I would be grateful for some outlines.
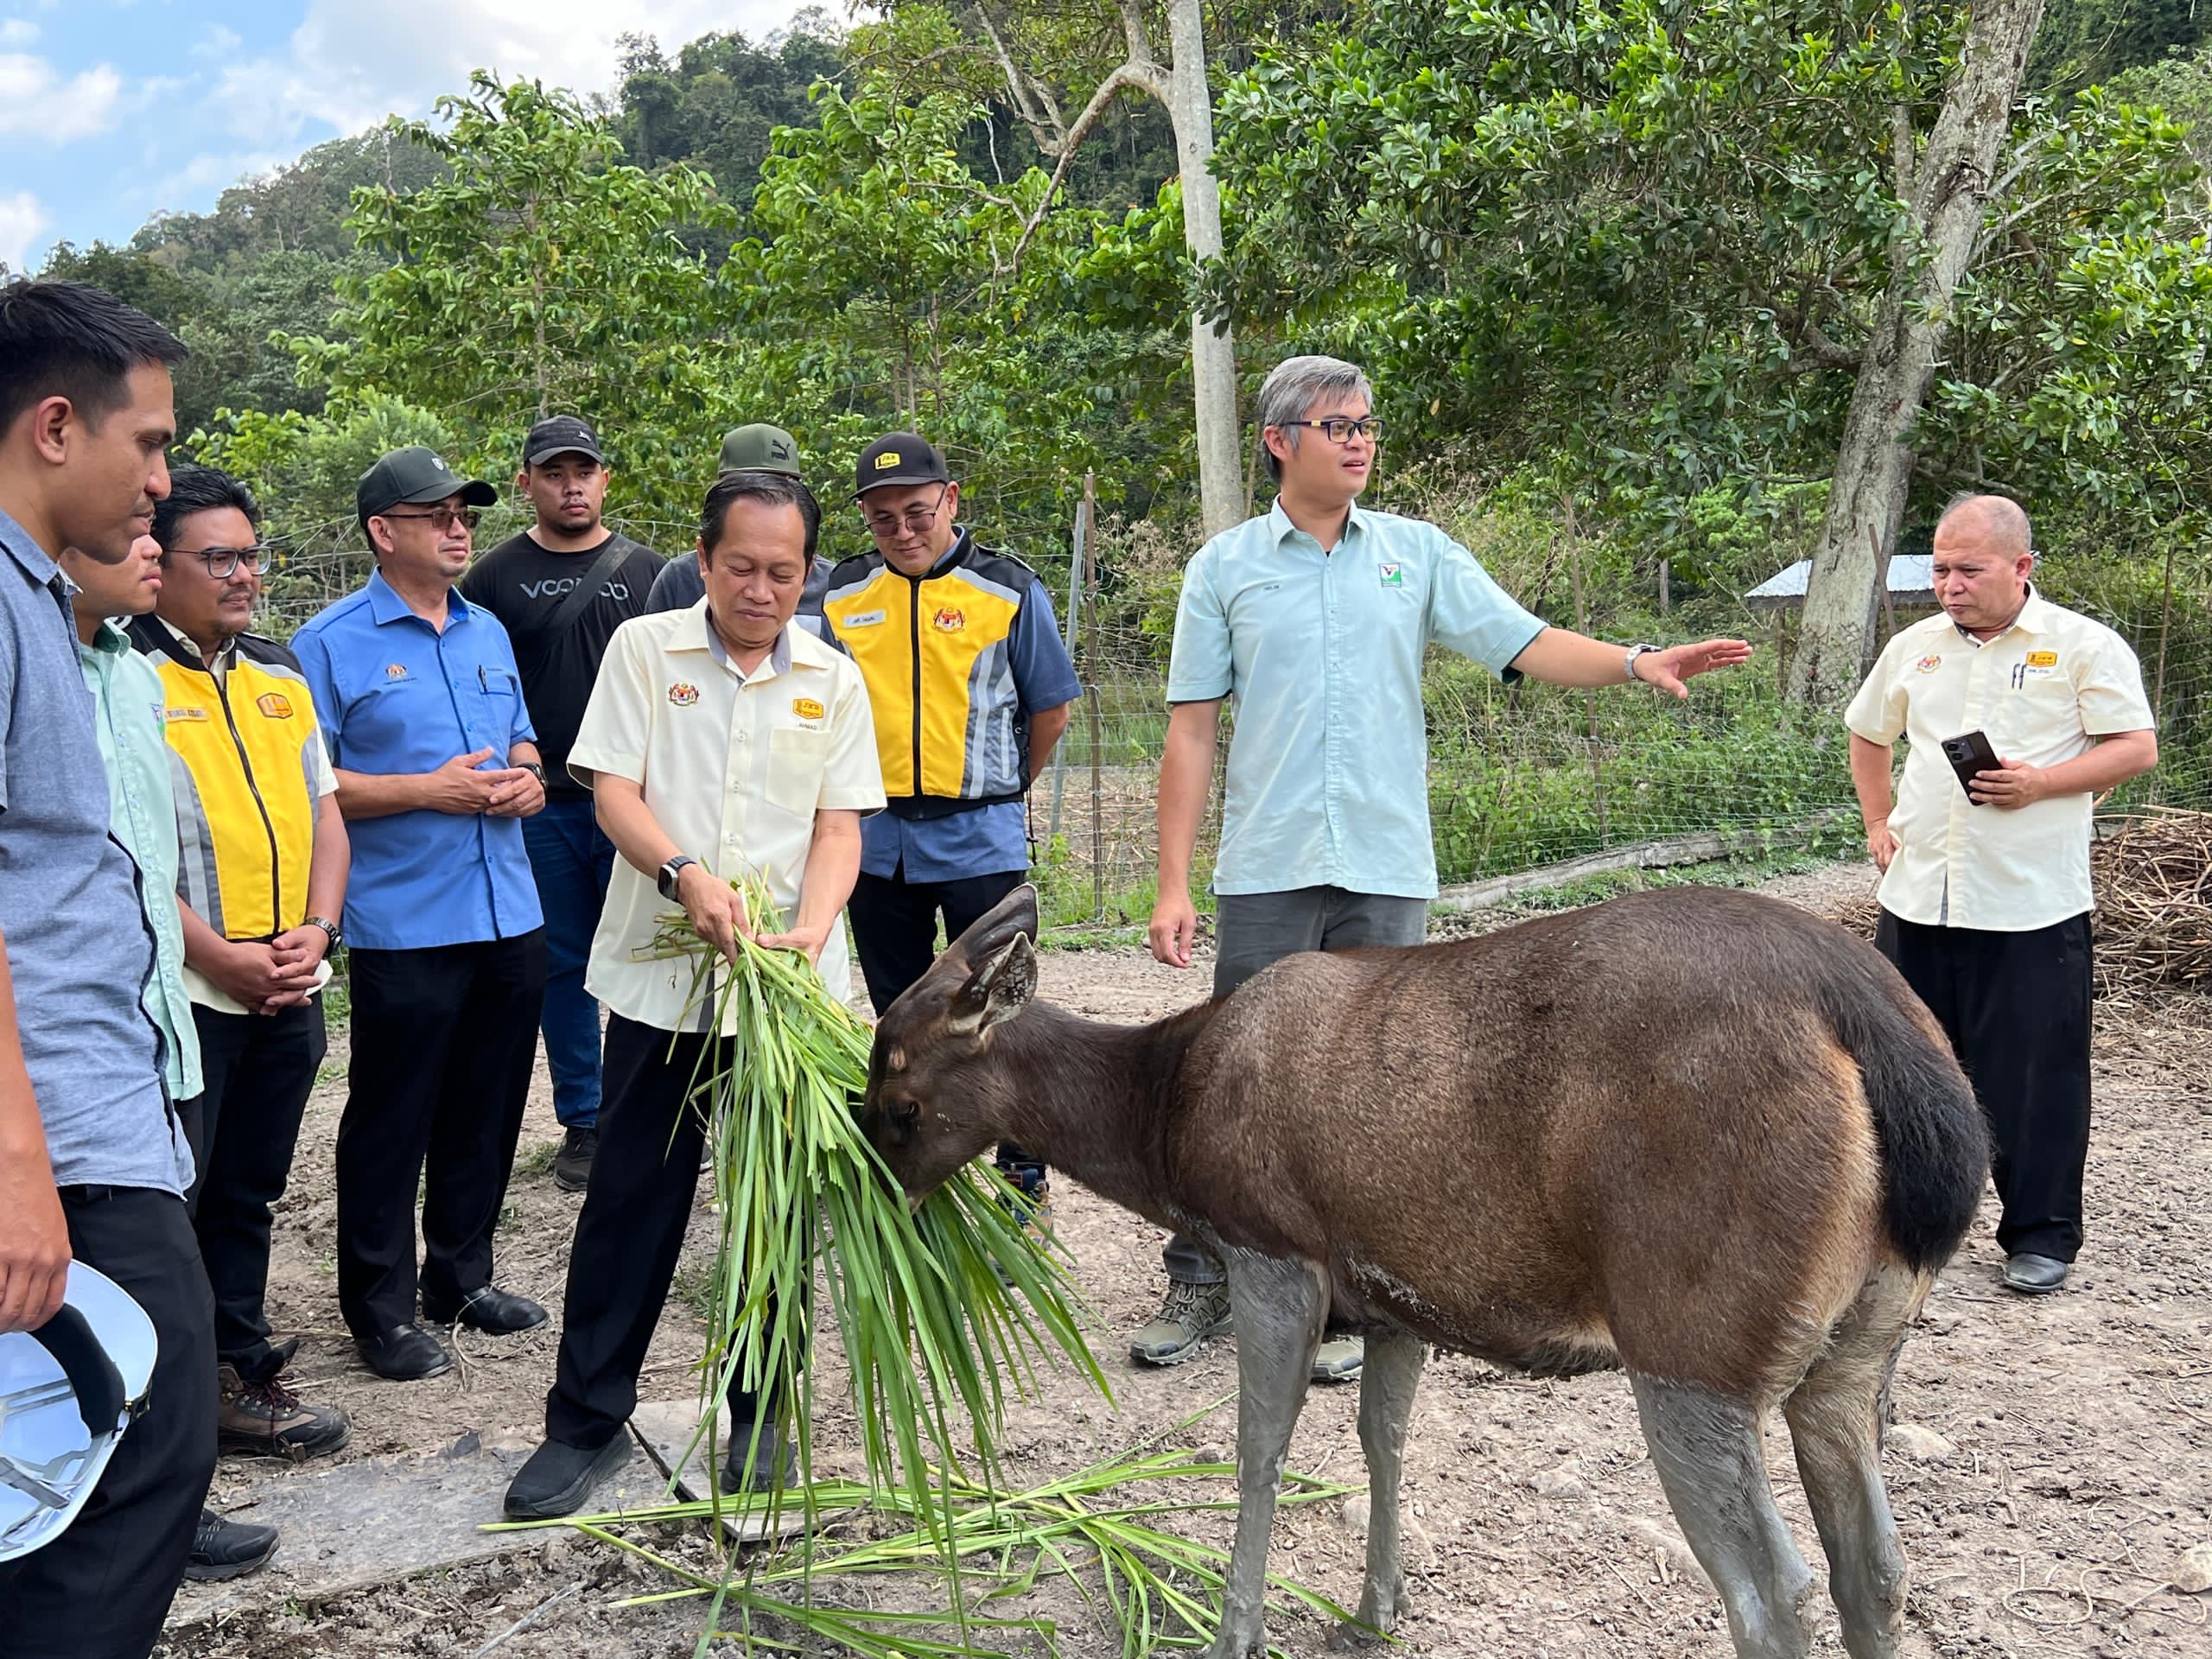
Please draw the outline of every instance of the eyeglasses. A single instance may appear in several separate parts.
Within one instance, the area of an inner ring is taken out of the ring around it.
[[[880,537],[894,536],[902,525],[912,533],[921,534],[931,529],[947,500],[950,486],[940,486],[940,493],[936,503],[925,511],[910,509],[901,517],[887,514],[873,514],[863,510],[861,516],[865,525],[872,534]]]
[[[390,512],[372,515],[395,521],[415,520],[429,523],[442,535],[456,525],[472,531],[478,526],[480,515],[479,509],[467,507],[454,508],[441,505],[427,512],[406,513]]]
[[[240,548],[212,547],[205,549],[182,550],[186,556],[198,558],[207,564],[210,576],[217,581],[230,578],[242,564],[250,573],[257,571],[269,556],[270,550],[267,544],[256,544]]]
[[[1330,442],[1341,445],[1355,434],[1378,443],[1383,436],[1383,426],[1380,417],[1371,416],[1357,419],[1340,417],[1285,422],[1278,423],[1286,428],[1314,428],[1321,431]]]

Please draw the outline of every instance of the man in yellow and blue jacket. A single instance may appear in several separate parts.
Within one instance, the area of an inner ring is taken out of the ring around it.
[[[880,1014],[930,966],[940,915],[948,938],[955,938],[1025,880],[1029,868],[1026,791],[1047,763],[1081,689],[1042,582],[1019,558],[981,544],[957,520],[961,491],[938,448],[916,434],[894,431],[865,448],[856,462],[855,496],[876,550],[841,563],[830,575],[822,606],[826,625],[867,682],[887,807],[863,822],[861,868],[848,908],[870,999]],[[1043,1166],[1009,1143],[1000,1147],[998,1164],[1041,1216],[1047,1198]]]

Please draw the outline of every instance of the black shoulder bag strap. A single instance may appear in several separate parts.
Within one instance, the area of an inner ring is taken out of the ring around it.
[[[620,533],[612,536],[585,577],[563,595],[544,630],[549,637],[563,637],[574,626],[626,559],[631,545]]]

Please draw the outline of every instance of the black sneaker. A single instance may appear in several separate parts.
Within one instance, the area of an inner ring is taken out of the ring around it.
[[[788,1491],[798,1484],[798,1449],[794,1441],[785,1439],[779,1444],[767,1433],[759,1433],[753,1424],[734,1424],[721,1470],[721,1490],[726,1496],[741,1493],[766,1494],[779,1488]]]
[[[567,1128],[552,1167],[556,1187],[564,1192],[581,1192],[586,1190],[599,1141],[599,1133],[595,1126]]]
[[[276,1528],[235,1522],[203,1509],[197,1524],[184,1575],[189,1582],[220,1582],[249,1574],[264,1567],[276,1551],[279,1535]]]
[[[503,1507],[506,1518],[518,1521],[546,1520],[570,1515],[581,1509],[599,1482],[629,1459],[631,1442],[626,1431],[618,1433],[599,1449],[585,1449],[550,1439],[538,1447],[512,1479],[505,1495]]]

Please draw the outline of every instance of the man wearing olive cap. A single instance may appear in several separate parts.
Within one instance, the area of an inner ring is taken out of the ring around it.
[[[806,550],[811,567],[800,601],[796,624],[824,638],[820,604],[834,563],[817,555],[820,511],[804,483],[798,446],[788,432],[767,423],[753,423],[731,429],[723,437],[719,457],[720,472],[755,472],[782,475],[798,481],[805,496],[801,508],[806,525]],[[679,555],[667,561],[654,584],[645,607],[649,614],[698,605],[705,595],[704,578],[698,558]]]
[[[429,1319],[503,1334],[543,1322],[543,1307],[493,1286],[493,1230],[504,1198],[530,1082],[546,972],[545,931],[519,822],[544,805],[543,774],[510,639],[498,619],[454,588],[468,563],[477,510],[497,499],[489,484],[461,478],[431,450],[416,446],[385,455],[359,481],[356,508],[377,566],[365,586],[308,621],[291,640],[320,715],[354,855],[342,922],[352,950],[349,1093],[336,1145],[338,1289],[341,1312],[371,1369],[394,1381],[429,1377],[451,1368],[451,1356],[416,1323],[416,1193],[423,1180],[421,1310]]]

